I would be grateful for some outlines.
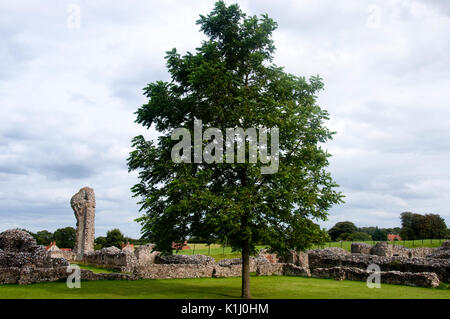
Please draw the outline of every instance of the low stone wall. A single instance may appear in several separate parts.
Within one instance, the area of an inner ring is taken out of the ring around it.
[[[214,267],[213,265],[178,264],[154,264],[143,267],[137,267],[134,273],[138,278],[145,279],[164,279],[187,278],[194,278],[213,277]]]
[[[438,248],[419,247],[417,248],[406,248],[400,245],[389,244],[386,242],[379,242],[374,245],[370,245],[365,243],[352,243],[351,248],[351,253],[356,254],[375,255],[379,256],[394,257],[421,258],[426,258],[434,253]]]
[[[432,272],[415,273],[395,271],[388,271],[384,272],[379,272],[381,283],[401,285],[424,287],[439,287],[440,281],[436,274]],[[333,267],[331,268],[319,268],[313,269],[311,276],[315,278],[331,278],[337,280],[367,281],[367,278],[373,273],[354,267]]]
[[[351,253],[354,254],[365,254],[369,255],[373,246],[365,243],[352,243],[351,246]]]
[[[52,258],[62,258],[67,260],[68,261],[74,261],[76,257],[76,255],[73,251],[57,250],[55,251],[48,251],[47,254]]]
[[[190,264],[205,265],[215,263],[214,258],[204,255],[156,255],[154,261],[155,264]]]
[[[95,273],[89,270],[86,270],[82,269],[81,272],[81,280],[93,281],[98,280],[135,280],[140,279],[135,276],[135,275],[131,274],[115,273]],[[66,277],[64,278],[67,278],[67,274]]]
[[[442,246],[434,250],[428,257],[432,258],[443,259],[450,259],[450,241],[445,241]]]
[[[103,249],[85,254],[83,259],[83,263],[94,266],[106,267],[124,272],[132,272],[134,268],[138,265],[138,261],[134,253],[127,250],[121,250],[115,247],[102,248]]]
[[[156,258],[160,253],[156,251],[153,251],[154,245],[152,244],[147,244],[138,247],[134,249],[134,254],[137,260],[137,266],[142,266],[149,265],[154,263]]]
[[[260,265],[258,266],[256,270],[256,274],[259,276],[282,275],[283,275],[283,268],[284,264],[282,263],[272,263],[274,264],[268,263],[270,264]]]
[[[287,253],[280,256],[278,256],[278,262],[283,263],[287,263],[302,267],[307,268],[309,267],[308,256],[307,252],[297,251],[292,250]]]
[[[289,263],[276,263],[274,264],[270,264],[258,265],[256,272],[258,276],[285,275],[286,276],[295,276],[310,277],[310,272],[308,268],[302,267]]]
[[[26,284],[34,282],[54,281],[59,279],[63,271],[65,271],[68,264],[67,260],[60,258],[51,258],[46,252],[44,247],[36,244],[36,240],[28,233],[17,229],[12,230],[8,230],[0,234],[0,284]]]
[[[378,265],[382,271],[396,271],[417,273],[424,272],[434,272],[442,282],[450,282],[450,260],[440,259],[418,258],[396,257],[378,256],[374,255],[328,254],[317,250],[309,252],[309,262],[310,270],[312,271],[317,268],[350,267],[366,270],[369,265],[374,264]]]

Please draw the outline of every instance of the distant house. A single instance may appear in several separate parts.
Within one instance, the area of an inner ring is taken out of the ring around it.
[[[51,251],[49,252],[56,251],[69,251],[69,252],[73,250],[70,248],[60,248],[57,246],[55,241],[54,241],[50,243],[51,244],[45,247],[46,251]]]
[[[56,242],[54,241],[50,243],[51,244],[45,247],[46,251],[59,251],[60,249],[56,244]]]
[[[184,243],[177,243],[173,242],[172,245],[172,249],[179,250],[185,250],[190,249],[190,248],[187,243],[187,241],[184,241]]]
[[[388,234],[387,237],[388,241],[393,241],[398,240],[396,241],[400,241],[403,239],[399,236],[401,235],[393,234]]]

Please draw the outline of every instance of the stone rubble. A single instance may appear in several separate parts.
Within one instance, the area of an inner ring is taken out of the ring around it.
[[[250,270],[261,276],[274,275],[297,276],[365,281],[370,274],[367,270],[369,265],[375,264],[380,267],[381,283],[428,287],[437,287],[441,281],[450,283],[450,260],[448,256],[450,249],[450,242],[445,242],[440,248],[430,249],[409,249],[398,246],[394,248],[384,242],[373,245],[358,243],[352,245],[352,253],[336,247],[312,250],[305,252],[290,251],[280,256],[262,249],[256,257],[251,257]],[[97,251],[85,252],[82,259],[85,264],[116,269],[123,273],[103,273],[99,274],[86,270],[81,270],[81,280],[122,280],[188,278],[241,276],[242,266],[241,259],[225,259],[216,263],[212,257],[201,255],[164,255],[154,250],[154,245],[149,244],[130,249],[121,250],[115,247],[104,248]],[[32,235],[20,230],[9,230],[0,234],[0,284],[28,284],[36,282],[63,280],[68,277],[67,270],[68,262],[65,258],[55,258],[41,246],[38,246]]]
[[[24,284],[28,284],[33,282],[52,281],[59,280],[69,264],[66,259],[58,258],[51,258],[46,252],[44,247],[37,245],[36,241],[28,232],[16,229],[8,230],[0,234],[0,284],[11,284],[15,283]]]

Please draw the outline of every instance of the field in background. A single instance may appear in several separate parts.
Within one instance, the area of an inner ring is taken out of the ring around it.
[[[81,281],[81,289],[68,289],[65,282],[40,283],[29,285],[8,285],[0,286],[0,299],[7,298],[14,298],[25,299],[29,298],[64,299],[98,299],[145,298],[150,299],[154,298],[165,299],[222,299],[239,298],[241,287],[241,277],[231,277],[229,278],[210,278],[188,279],[117,281]],[[251,276],[252,297],[263,299],[309,299],[313,298],[322,299],[409,299],[422,299],[433,298],[450,299],[450,290],[448,286],[442,286],[438,288],[423,288],[395,285],[381,284],[381,289],[369,289],[365,282],[349,281],[338,281],[331,279],[323,279],[296,277],[275,276],[261,277]]]
[[[206,244],[200,244],[188,243],[191,249],[185,250],[181,250],[177,252],[174,250],[174,254],[179,253],[177,254],[189,255],[198,254],[205,255],[213,257],[217,262],[223,259],[234,258],[240,258],[241,254],[238,252],[233,252],[230,247],[223,247],[219,244],[212,244],[209,246]],[[440,247],[446,239],[427,239],[425,240],[403,241],[399,241],[389,242],[389,244],[396,245],[400,245],[408,248],[427,247]],[[320,246],[313,246],[312,249],[331,247],[339,247],[344,249],[350,251],[352,242],[329,242],[324,245]],[[373,245],[377,243],[377,241],[357,241]],[[264,248],[264,246],[257,246],[258,250]]]
[[[449,239],[425,239],[423,240],[397,241],[387,242],[392,245],[400,245],[409,248],[427,247],[434,248],[440,247],[444,241]],[[329,242],[322,246],[314,246],[313,249],[318,248],[335,247],[339,247],[344,249],[350,252],[352,242],[348,241],[346,242]],[[356,241],[354,242],[364,243],[368,244],[373,245],[377,243],[377,241]]]

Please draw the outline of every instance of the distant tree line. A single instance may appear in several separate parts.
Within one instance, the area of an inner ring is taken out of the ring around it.
[[[405,212],[400,215],[402,227],[389,228],[369,227],[362,227],[358,228],[353,222],[349,221],[338,222],[330,229],[328,231],[331,241],[386,241],[388,234],[400,235],[403,240],[428,239],[442,239],[450,236],[450,231],[445,223],[445,220],[437,214],[428,214],[422,215],[409,212]]]
[[[52,232],[46,230],[42,230],[35,233],[30,231],[26,230],[25,231],[31,234],[35,239],[38,245],[42,245],[46,246],[51,244],[50,243],[54,241],[58,247],[63,248],[69,248],[73,249],[75,245],[76,237],[76,230],[72,227],[64,227],[66,228],[61,228],[52,233]]]
[[[72,227],[59,228],[53,233],[47,230],[38,231],[34,233],[25,229],[24,230],[33,236],[36,240],[37,244],[47,246],[54,241],[59,248],[68,248],[72,249],[75,247],[76,237],[76,230]],[[124,236],[120,230],[116,228],[107,232],[106,236],[100,236],[95,239],[95,249],[100,249],[106,247],[113,247],[121,248],[122,244],[128,243],[136,245],[143,245],[149,242],[143,239],[135,239]]]
[[[96,250],[108,247],[114,247],[121,248],[123,244],[129,243],[135,245],[143,245],[148,243],[150,241],[143,239],[135,239],[128,237],[124,236],[124,235],[118,228],[107,231],[106,236],[100,236],[95,239],[95,248]]]
[[[406,240],[427,239],[445,238],[449,235],[449,231],[446,224],[444,219],[440,215],[436,214],[428,214],[422,215],[410,212],[405,212],[401,214],[401,218],[402,226],[400,234],[401,238]]]

